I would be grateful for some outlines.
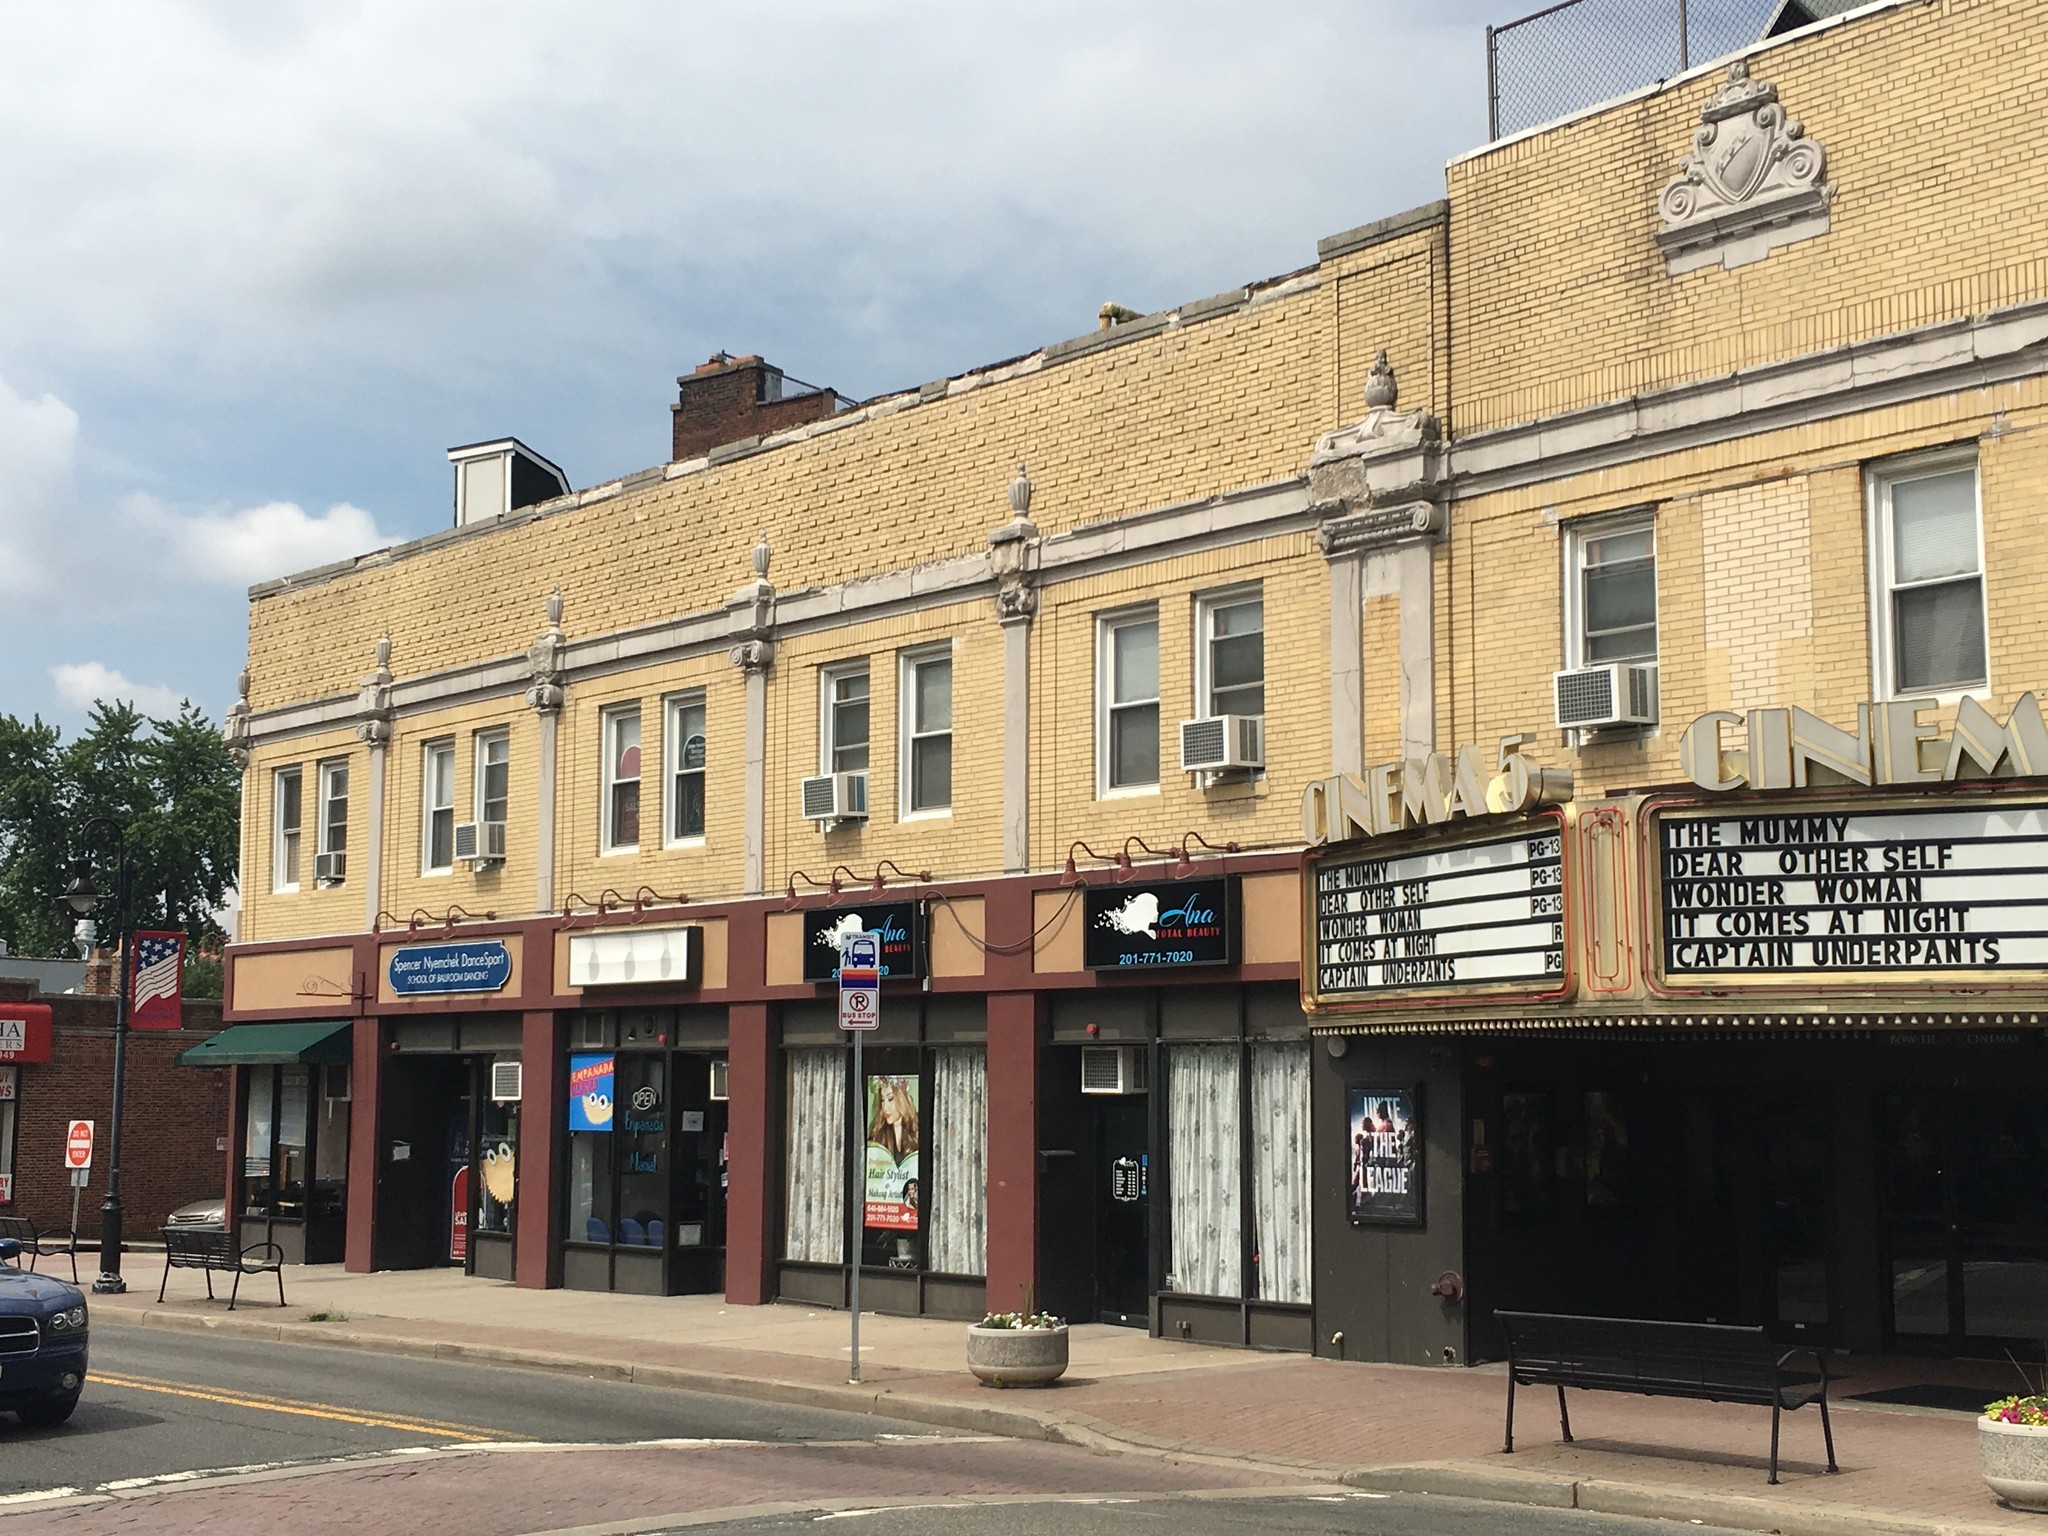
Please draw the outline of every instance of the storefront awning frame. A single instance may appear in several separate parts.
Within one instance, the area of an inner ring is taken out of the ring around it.
[[[249,1065],[342,1065],[353,1061],[352,1019],[236,1024],[178,1054],[179,1065],[208,1068]]]

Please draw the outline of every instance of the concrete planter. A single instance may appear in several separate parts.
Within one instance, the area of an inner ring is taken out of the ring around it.
[[[1979,1417],[1978,1424],[1982,1475],[1994,1494],[2013,1509],[2048,1514],[2048,1427],[2007,1423]]]
[[[1069,1359],[1069,1332],[1066,1326],[1055,1328],[1000,1329],[970,1326],[967,1349],[969,1370],[984,1384],[999,1387],[1049,1385],[1066,1371]]]

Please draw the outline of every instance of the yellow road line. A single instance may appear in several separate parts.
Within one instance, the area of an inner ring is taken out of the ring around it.
[[[404,1415],[351,1410],[332,1405],[272,1397],[260,1394],[197,1387],[146,1378],[93,1371],[88,1378],[93,1383],[285,1414],[411,1432],[460,1441],[485,1441],[503,1438],[502,1432],[481,1427]]]

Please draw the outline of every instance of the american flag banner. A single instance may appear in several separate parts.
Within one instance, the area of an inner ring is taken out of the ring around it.
[[[134,934],[134,968],[130,1023],[136,1029],[179,1029],[182,1024],[182,967],[185,936],[181,932],[139,931]]]

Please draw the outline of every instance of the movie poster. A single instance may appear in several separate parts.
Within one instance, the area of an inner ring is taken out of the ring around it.
[[[1420,1088],[1353,1087],[1349,1092],[1349,1216],[1354,1223],[1422,1225],[1424,1221]]]
[[[919,1082],[917,1076],[873,1075],[866,1077],[866,1133],[864,1193],[864,1225],[871,1230],[912,1233],[918,1230],[920,1203],[919,1160],[920,1145]]]

